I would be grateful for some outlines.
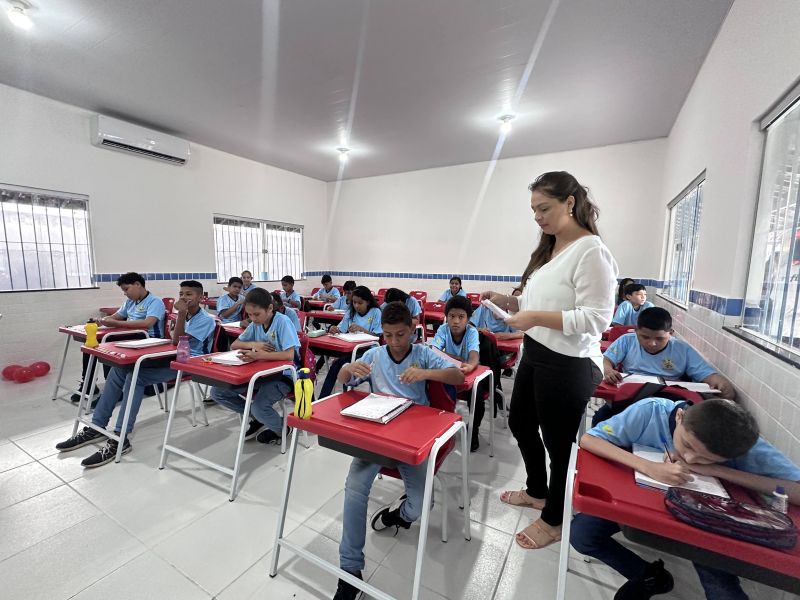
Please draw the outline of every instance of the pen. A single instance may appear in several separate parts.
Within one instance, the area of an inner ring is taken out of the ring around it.
[[[666,443],[664,443],[664,449],[667,457],[670,463],[674,463],[675,462],[672,457],[667,447]]]

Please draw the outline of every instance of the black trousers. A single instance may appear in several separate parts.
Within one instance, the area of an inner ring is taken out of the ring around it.
[[[509,426],[519,446],[527,473],[527,493],[534,498],[545,498],[546,502],[541,519],[553,527],[562,524],[566,478],[571,447],[574,441],[589,398],[602,377],[600,370],[591,359],[566,356],[553,351],[526,335],[524,339],[524,352],[516,375],[509,414]],[[545,448],[550,458],[550,478],[548,483]]]

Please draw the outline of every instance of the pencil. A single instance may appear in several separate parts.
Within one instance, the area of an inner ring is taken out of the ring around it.
[[[667,457],[670,463],[674,463],[675,462],[672,457],[667,447],[666,443],[665,442],[663,446]]]

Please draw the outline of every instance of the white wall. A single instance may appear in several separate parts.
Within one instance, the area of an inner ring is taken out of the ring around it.
[[[600,231],[619,263],[621,274],[644,278],[658,278],[660,250],[653,242],[653,231],[659,236],[663,226],[664,210],[660,203],[661,177],[665,139],[612,146],[499,160],[482,203],[477,200],[488,163],[478,163],[344,181],[336,198],[336,184],[328,183],[332,230],[330,264],[335,270],[521,275],[538,238],[538,230],[530,210],[528,186],[539,174],[552,170],[568,170],[590,189],[601,210]],[[440,292],[448,284],[442,280],[399,280],[396,285]]]
[[[192,159],[184,168],[89,145],[90,115],[87,111],[9,87],[0,85],[0,114],[4,118],[0,132],[0,182],[89,195],[96,272],[215,272],[212,213],[216,212],[304,224],[307,241],[323,236],[326,212],[325,183],[192,143]],[[101,284],[100,290],[16,293],[0,293],[0,312],[5,314],[0,324],[0,364],[41,357],[52,361],[61,342],[54,332],[58,324],[82,321],[93,315],[98,307],[119,304],[122,297],[115,284]],[[307,269],[320,268],[326,256],[322,245],[306,242]],[[151,283],[154,293],[175,295],[176,281]],[[220,292],[216,282],[204,281],[212,296]],[[31,347],[30,338],[38,339],[42,347]]]

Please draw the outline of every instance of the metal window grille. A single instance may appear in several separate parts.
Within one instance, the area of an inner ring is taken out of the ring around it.
[[[299,280],[304,272],[304,251],[303,226],[291,224],[219,215],[214,215],[215,252],[218,278],[225,281],[232,276],[239,276],[244,269],[251,271],[255,279],[261,281],[277,281],[287,274]]]
[[[670,215],[670,227],[667,257],[666,279],[662,293],[684,305],[688,304],[690,287],[692,283],[699,236],[699,225],[702,207],[702,200],[705,174],[702,174],[669,205]]]
[[[88,197],[58,192],[0,184],[0,291],[8,291],[87,288],[93,287],[93,261],[88,206]]]
[[[795,90],[792,102],[787,102],[785,98],[781,103],[782,110],[762,121],[762,128],[765,132],[765,144],[759,195],[743,321],[743,327],[765,337],[771,342],[796,350],[800,347],[800,286],[798,279],[800,272],[800,212],[798,202],[800,189],[800,90]]]

